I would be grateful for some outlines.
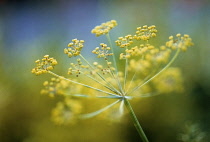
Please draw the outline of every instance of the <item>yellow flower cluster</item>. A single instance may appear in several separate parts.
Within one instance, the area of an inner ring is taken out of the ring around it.
[[[71,75],[76,74],[76,78],[77,77],[82,73],[87,74],[87,71],[83,71],[83,69],[89,69],[89,66],[87,65],[83,65],[80,58],[77,59],[77,64],[72,63],[69,65],[73,66],[68,69],[68,74]]]
[[[75,123],[78,118],[77,119],[77,115],[81,113],[82,108],[80,102],[76,100],[68,99],[70,98],[65,98],[64,102],[58,102],[56,106],[52,111],[52,121],[56,124],[58,125],[65,124],[65,125]]]
[[[64,53],[68,55],[68,57],[76,56],[80,55],[80,53],[84,45],[82,44],[84,44],[84,40],[81,40],[73,39],[71,43],[68,44],[68,47],[70,48],[65,48],[64,51]]]
[[[169,58],[171,54],[171,50],[166,48],[163,47],[165,46],[161,46],[160,49],[156,48],[151,49],[148,54],[145,55],[145,59],[149,61],[154,62],[156,64],[163,63],[167,63]]]
[[[175,40],[173,36],[171,36],[170,35],[169,40],[170,41],[166,42],[166,46],[169,47],[174,50],[178,48],[182,50],[182,51],[186,51],[188,47],[192,46],[193,45],[192,40],[189,36],[190,35],[184,34],[184,36],[181,36],[181,34],[177,34],[176,37],[177,37]]]
[[[169,68],[162,74],[153,80],[152,82],[155,87],[155,88],[159,93],[163,94],[163,93],[165,94],[173,92],[177,92],[179,93],[183,91],[184,90],[183,85],[183,81],[180,69],[178,68],[170,67],[172,68]]]
[[[33,68],[31,72],[34,74],[39,75],[45,73],[46,73],[54,68],[54,66],[58,64],[59,63],[55,60],[57,59],[51,58],[53,57],[49,58],[49,55],[45,55],[43,59],[40,61],[41,60],[36,60],[35,63],[37,64],[35,68]]]
[[[142,45],[140,49],[142,49],[142,52],[141,50],[134,54],[137,54],[138,52],[138,57],[141,57],[136,60],[137,59],[131,59],[129,62],[128,70],[132,72],[133,71],[135,71],[137,75],[142,76],[140,77],[146,76],[154,72],[155,70],[156,72],[160,69],[157,69],[162,65],[163,65],[168,62],[169,58],[171,54],[171,50],[162,46],[160,48],[156,48],[150,45],[146,44],[147,45]],[[140,55],[139,53],[140,51]]]
[[[116,69],[110,65],[113,64],[111,62],[107,62],[107,68],[105,68],[101,65],[97,63],[99,62],[94,62],[93,64],[95,68],[94,72],[97,73],[101,71],[103,75],[110,73]]]
[[[156,37],[157,29],[156,31],[156,26],[154,25],[147,27],[149,26],[145,25],[142,27],[138,27],[136,33],[137,34],[132,37],[137,40],[142,40],[146,41],[150,39],[152,37]]]
[[[57,83],[61,81],[60,80],[59,78],[51,78],[51,79],[50,83],[49,81],[45,81],[43,84],[43,85],[45,88],[41,90],[41,94],[47,94],[51,97],[54,97],[56,94],[57,89],[56,88]]]
[[[127,59],[133,56],[141,56],[145,54],[148,50],[154,49],[154,46],[153,46],[149,44],[140,44],[139,46],[135,46],[130,49],[126,49],[125,52],[126,53],[121,53],[120,55],[120,59]]]
[[[124,37],[119,37],[118,40],[115,41],[116,45],[120,47],[121,48],[128,47],[133,43],[133,39],[132,35],[128,35]]]
[[[110,30],[116,26],[117,26],[117,22],[114,20],[112,20],[105,23],[103,23],[99,26],[96,26],[91,32],[91,33],[96,34],[97,37],[103,35],[103,34],[107,34]]]
[[[128,69],[130,71],[134,71],[138,74],[142,74],[147,75],[150,71],[150,70],[152,67],[151,62],[147,61],[149,60],[145,60],[139,59],[140,60],[131,59],[129,63],[130,63]]]
[[[98,47],[94,48],[96,49],[91,52],[99,56],[96,57],[101,58],[105,58],[103,59],[107,60],[107,56],[109,56],[113,55],[113,53],[109,53],[109,51],[112,49],[109,47],[107,47],[107,44],[102,43],[100,44],[101,48]]]
[[[55,97],[57,95],[61,95],[66,96],[68,93],[68,96],[74,96],[69,94],[69,91],[74,94],[75,93],[80,92],[81,88],[81,86],[73,84],[70,82],[66,80],[65,80],[61,77],[59,78],[51,78],[51,80],[50,81],[46,81],[43,83],[44,89],[41,90],[41,94],[45,95],[49,95],[49,97]]]

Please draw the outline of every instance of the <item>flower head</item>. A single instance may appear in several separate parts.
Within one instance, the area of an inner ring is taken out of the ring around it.
[[[136,36],[135,34],[133,38],[138,40],[142,40],[146,41],[153,37],[156,37],[157,29],[156,31],[156,26],[154,25],[147,27],[149,26],[145,25],[142,27],[137,27]]]
[[[68,70],[68,74],[71,75],[75,74],[77,77],[81,74],[84,73],[88,73],[89,65],[83,65],[83,63],[82,63],[80,58],[77,59],[77,64],[72,63],[70,64],[71,66]]]
[[[55,96],[57,91],[56,86],[58,83],[59,81],[60,83],[60,79],[58,78],[51,78],[51,81],[46,81],[43,83],[44,89],[41,90],[41,94],[47,94],[51,97],[54,97]]]
[[[133,42],[133,36],[132,35],[128,35],[124,37],[119,37],[118,40],[115,41],[117,46],[119,46],[121,48],[127,47],[131,46],[131,45]]]
[[[69,124],[75,123],[77,119],[77,115],[81,112],[81,108],[82,109],[79,101],[74,100],[67,98],[63,101],[65,102],[58,102],[56,106],[52,111],[52,121],[56,123],[57,125],[66,124],[64,125]]]
[[[31,73],[32,72],[34,74],[39,75],[45,73],[46,73],[54,68],[54,66],[58,64],[57,60],[51,57],[50,59],[49,56],[50,55],[45,55],[43,59],[41,60],[37,60],[35,61],[36,65],[36,67],[32,69]]]
[[[171,67],[167,69],[164,73],[165,74],[162,74],[153,80],[153,83],[157,91],[161,92],[159,93],[164,93],[166,94],[172,92],[178,92],[178,93],[183,91],[184,90],[183,85],[183,81],[180,69],[178,68]]]
[[[99,56],[96,57],[101,58],[105,58],[103,59],[107,60],[107,56],[109,56],[113,55],[113,53],[109,53],[109,51],[112,49],[109,47],[107,47],[107,44],[102,43],[100,44],[101,48],[98,47],[94,48],[96,49],[91,52]]]
[[[68,55],[68,57],[76,56],[80,55],[80,53],[84,45],[83,46],[84,40],[81,40],[73,39],[72,42],[71,41],[68,45],[69,48],[65,48],[64,51],[64,53]]]
[[[103,23],[100,25],[95,27],[91,32],[91,33],[96,34],[97,37],[102,35],[105,34],[109,33],[110,30],[116,26],[117,26],[117,22],[114,20],[112,20],[105,23]]]
[[[186,51],[188,47],[192,46],[193,45],[192,40],[189,36],[190,35],[184,34],[184,36],[181,36],[181,34],[177,34],[176,37],[176,39],[172,36],[169,37],[169,41],[167,43],[166,41],[166,46],[169,47],[174,50],[178,48],[182,50],[182,51]]]

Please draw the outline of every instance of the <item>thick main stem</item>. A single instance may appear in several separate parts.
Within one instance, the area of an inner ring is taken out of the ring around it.
[[[125,105],[127,108],[134,124],[134,125],[136,128],[143,142],[149,142],[140,124],[131,106],[129,101],[127,100],[129,99],[124,98]]]

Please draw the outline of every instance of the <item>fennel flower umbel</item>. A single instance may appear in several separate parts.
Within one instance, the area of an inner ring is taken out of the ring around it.
[[[115,42],[115,47],[109,35],[110,30],[117,26],[116,20],[112,20],[95,27],[91,32],[96,35],[96,37],[105,35],[109,44],[101,43],[90,53],[95,55],[98,59],[92,63],[87,60],[87,58],[82,55],[82,50],[84,47],[84,40],[73,39],[64,50],[64,53],[70,58],[77,58],[75,62],[71,62],[68,71],[67,70],[68,77],[64,77],[52,72],[53,68],[59,63],[53,58],[46,54],[43,59],[35,61],[36,66],[31,72],[37,75],[45,73],[50,73],[53,77],[50,81],[44,81],[44,89],[40,92],[43,94],[49,94],[52,98],[56,95],[61,95],[64,97],[64,101],[59,102],[52,112],[52,120],[58,124],[66,124],[74,122],[79,118],[84,119],[93,117],[119,104],[119,114],[123,114],[123,106],[127,106],[126,107],[140,136],[143,141],[147,142],[148,140],[142,129],[130,104],[130,100],[141,97],[148,97],[164,93],[168,93],[172,91],[179,91],[183,89],[181,84],[182,80],[180,70],[177,68],[171,68],[169,67],[177,57],[180,51],[186,51],[188,47],[192,46],[193,44],[189,35],[182,35],[178,33],[176,36],[170,36],[168,40],[164,45],[157,47],[149,43],[157,36],[157,32],[156,25],[137,27],[135,34],[130,34],[123,37],[119,37]],[[113,100],[113,102],[98,110],[87,114],[81,114],[82,110],[82,104],[79,100],[74,98],[104,98]],[[113,48],[118,48],[122,52],[118,55]]]

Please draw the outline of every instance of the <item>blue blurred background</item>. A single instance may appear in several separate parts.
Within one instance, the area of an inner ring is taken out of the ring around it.
[[[97,38],[89,32],[97,25],[103,22],[114,19],[118,22],[118,26],[111,32],[111,37],[114,41],[119,36],[123,36],[127,34],[134,33],[137,26],[148,25],[155,24],[158,30],[157,44],[160,45],[167,41],[169,36],[178,33],[190,35],[195,45],[186,52],[181,54],[179,58],[174,64],[182,69],[185,80],[185,93],[181,94],[160,96],[141,100],[137,103],[135,103],[134,108],[150,140],[156,142],[178,142],[178,134],[183,133],[184,127],[189,121],[199,125],[202,132],[206,133],[206,139],[209,139],[210,125],[210,93],[210,29],[210,1],[206,0],[149,0],[147,1],[141,0],[46,0],[0,0],[0,142],[44,142],[49,141],[54,142],[85,141],[110,141],[131,142],[138,141],[138,135],[129,119],[122,123],[112,123],[93,119],[81,122],[77,125],[71,126],[55,126],[50,120],[50,113],[56,102],[56,101],[40,95],[43,81],[48,80],[51,75],[45,75],[37,77],[30,73],[36,59],[41,58],[46,54],[49,54],[57,59],[59,63],[57,71],[64,76],[69,63],[64,57],[63,50],[72,38],[85,39],[84,56],[91,58],[87,52],[91,51],[101,42],[107,41],[104,37]]]

